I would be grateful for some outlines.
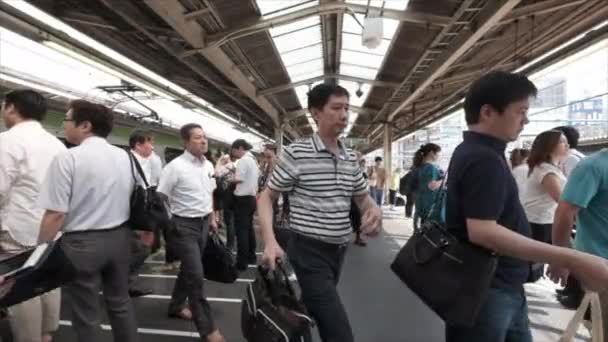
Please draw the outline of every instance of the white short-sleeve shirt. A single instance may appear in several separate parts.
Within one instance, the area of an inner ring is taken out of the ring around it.
[[[568,177],[581,160],[585,158],[585,155],[575,149],[570,149],[568,157],[560,164],[560,168],[565,175],[567,177]]]
[[[560,184],[562,190],[566,182],[566,178],[561,170],[555,165],[548,163],[542,163],[534,168],[530,175],[526,180],[522,200],[523,205],[529,222],[539,224],[549,224],[553,223],[555,211],[557,207],[557,203],[545,190],[541,184],[545,176],[552,174],[556,176]]]
[[[93,136],[86,139],[78,146],[72,148],[58,155],[52,162],[43,185],[38,203],[41,208],[67,214],[61,231],[70,232],[111,229],[119,226],[128,220],[130,212],[130,199],[134,186],[134,181],[131,169],[131,162],[127,151],[111,145],[103,138]]]
[[[241,183],[237,184],[234,194],[236,196],[256,196],[258,188],[259,170],[257,163],[254,156],[248,151],[237,163],[236,168],[236,178],[242,181]]]
[[[65,145],[58,139],[43,129],[40,123],[36,121],[26,121],[16,125],[9,130],[0,134],[0,224],[3,231],[8,231],[12,238],[20,244],[26,246],[33,246],[37,244],[41,221],[44,211],[37,204],[38,197],[49,167],[56,156],[66,150]]]
[[[193,218],[206,216],[212,212],[213,208],[213,201],[212,194],[216,186],[214,175],[214,168],[211,162],[205,159],[199,159],[187,151],[170,162],[162,171],[157,191],[164,194],[168,197],[171,213],[178,216]]]
[[[528,165],[525,163],[516,167],[512,170],[512,174],[516,182],[520,199],[520,202],[523,198],[523,194],[525,189],[526,182],[528,177],[529,168]]]
[[[162,163],[159,157],[154,153],[147,158],[143,157],[133,150],[130,152],[135,156],[141,167],[149,187],[157,186],[160,178],[160,174],[162,170]],[[145,183],[140,178],[140,185],[145,186]]]

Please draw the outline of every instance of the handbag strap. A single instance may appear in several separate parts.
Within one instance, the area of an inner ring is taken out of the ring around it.
[[[290,281],[286,271],[281,260],[278,260],[276,264],[277,266],[278,274],[279,272],[282,277],[284,282],[285,283],[288,290],[292,296],[295,296],[295,291]],[[276,275],[276,270],[275,273]]]
[[[128,151],[127,152],[131,161],[131,167],[133,178],[135,182],[136,185],[138,183],[137,182],[133,167],[134,164],[138,172],[146,187],[146,189],[149,188],[149,184],[146,178],[142,168],[138,161],[135,157],[132,152]]]
[[[445,183],[447,179],[447,173],[446,173],[443,178],[441,182],[440,186],[436,191],[434,198],[433,203],[430,208],[426,215],[425,220],[426,221],[428,221],[432,216],[436,208],[441,205],[442,202],[445,195],[445,191],[443,191]]]
[[[573,341],[578,329],[579,325],[583,322],[585,313],[589,307],[591,308],[592,322],[592,341],[595,342],[603,341],[603,328],[601,314],[601,307],[598,294],[593,292],[587,292],[583,298],[573,317],[569,322],[563,334],[560,338],[559,342],[569,342]]]
[[[295,296],[295,291],[289,280],[289,278],[284,268],[279,260],[277,260],[276,265],[276,270],[272,271],[262,266],[263,265],[258,266],[259,273],[261,274],[264,281],[267,285],[269,289],[270,293],[269,294],[274,302],[277,300],[276,293],[276,289],[282,281],[284,283],[288,291],[291,296]],[[270,273],[272,273],[273,279],[270,278]]]

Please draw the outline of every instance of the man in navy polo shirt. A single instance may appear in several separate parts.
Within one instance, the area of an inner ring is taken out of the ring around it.
[[[562,266],[574,272],[588,288],[595,290],[608,287],[608,265],[604,259],[567,248],[557,247],[530,239],[530,230],[526,216],[519,200],[517,185],[511,174],[505,155],[506,144],[517,139],[528,119],[529,98],[536,95],[536,87],[523,75],[501,72],[492,72],[482,77],[471,86],[464,103],[466,120],[470,130],[464,133],[464,141],[455,150],[449,167],[446,222],[447,228],[461,238],[493,251],[500,255],[497,269],[492,284],[478,318],[473,327],[446,326],[446,342],[499,342],[504,341],[531,342],[526,299],[523,285],[529,278],[530,262],[539,262]]]

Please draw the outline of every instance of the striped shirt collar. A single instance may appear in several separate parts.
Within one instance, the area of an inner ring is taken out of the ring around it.
[[[312,139],[312,144],[314,148],[317,153],[323,151],[325,151],[329,153],[332,153],[326,146],[323,142],[318,133],[314,133]],[[349,160],[349,154],[346,149],[343,143],[339,138],[338,141],[338,146],[341,159],[345,160]]]

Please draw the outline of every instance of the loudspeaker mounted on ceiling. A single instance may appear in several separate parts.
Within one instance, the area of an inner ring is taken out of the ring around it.
[[[381,43],[383,38],[383,21],[381,17],[372,17],[370,16],[365,18],[363,28],[362,41],[362,45],[370,49],[374,49],[378,47]]]

